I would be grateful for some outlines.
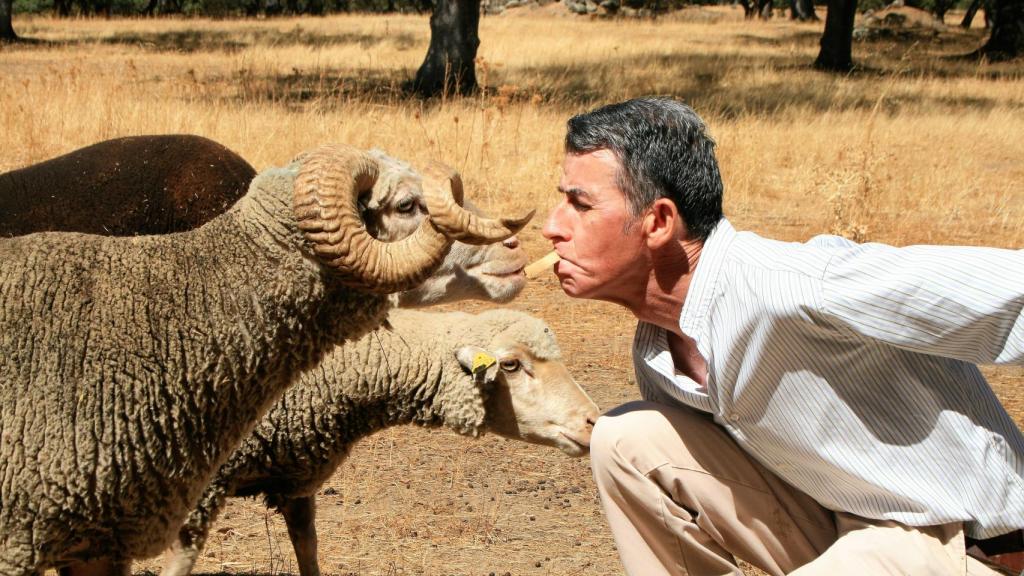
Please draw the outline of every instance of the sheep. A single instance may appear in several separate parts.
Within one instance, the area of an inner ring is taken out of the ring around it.
[[[225,211],[244,195],[256,173],[255,169],[241,157],[217,142],[196,135],[153,135],[121,138],[101,142],[46,161],[0,175],[0,236],[18,236],[41,231],[67,231],[116,236],[178,232],[193,229]]]
[[[44,163],[51,170],[23,169],[17,186],[0,187],[0,196],[17,196],[21,206],[47,216],[28,223],[18,220],[21,233],[44,230],[80,230],[83,222],[95,225],[87,231],[101,230],[106,234],[154,234],[188,229],[204,222],[214,215],[210,210],[183,209],[173,212],[172,217],[148,221],[138,213],[113,206],[101,211],[95,209],[96,198],[135,196],[125,191],[129,185],[140,182],[162,184],[160,191],[144,193],[145,199],[166,203],[167,198],[192,197],[208,206],[216,206],[217,197],[225,206],[233,203],[237,196],[234,190],[242,185],[236,169],[230,178],[218,178],[214,171],[201,172],[206,181],[189,180],[189,184],[198,184],[197,192],[184,192],[178,183],[183,180],[168,173],[179,167],[195,172],[190,166],[249,166],[243,159],[214,142],[198,136],[179,135],[128,138],[104,142]],[[526,259],[514,235],[499,244],[473,245],[457,242],[434,273],[419,287],[401,293],[401,305],[409,307],[472,298],[504,302],[518,294],[526,283],[521,270]],[[360,207],[369,232],[378,238],[389,241],[409,236],[427,215],[420,174],[408,164],[376,149],[368,152],[378,163],[379,173],[371,191],[360,197]],[[76,185],[62,189],[49,187],[46,196],[33,192],[32,178],[37,180],[36,188],[49,179],[48,173],[67,172],[69,166],[76,171],[91,164],[100,173],[98,177],[109,189],[87,191],[88,172],[77,174]],[[107,558],[97,563],[78,565],[61,573],[80,576],[111,571]],[[47,202],[56,196],[63,210],[45,210],[23,199],[28,198]],[[136,169],[148,171],[147,175],[134,177],[125,169],[128,159]],[[120,164],[123,170],[110,172],[97,160],[105,155],[107,164]],[[174,165],[161,160],[168,155],[177,158]],[[465,206],[479,213],[470,203]],[[7,232],[0,225],[0,234]]]
[[[116,238],[70,233],[43,233],[0,239],[0,574],[39,575],[44,569],[108,558],[111,572],[126,574],[131,559],[155,555],[168,545],[220,465],[299,372],[314,365],[334,344],[357,338],[380,323],[388,307],[387,293],[412,287],[436,267],[454,239],[475,242],[502,240],[518,231],[528,219],[492,221],[465,214],[445,186],[457,187],[458,176],[442,165],[429,165],[425,185],[431,216],[415,233],[399,243],[381,243],[365,233],[355,199],[376,180],[376,161],[359,150],[337,145],[322,147],[286,167],[262,172],[233,208],[192,231],[169,235]]]
[[[101,142],[47,161],[0,175],[0,236],[14,236],[43,231],[71,231],[114,236],[169,233],[193,229],[230,207],[240,198],[257,172],[241,157],[213,140],[193,135],[161,135],[123,138]],[[520,293],[526,282],[522,269],[527,259],[515,235],[500,243],[477,245],[456,242],[435,272],[420,285],[397,296],[403,307],[416,307],[468,299],[507,302]],[[375,148],[368,152],[380,165],[379,179],[359,203],[370,234],[388,242],[409,236],[427,215],[421,175],[410,165]],[[464,207],[482,215],[470,202]]]
[[[428,426],[446,426],[462,434],[476,436],[488,430],[504,436],[557,447],[571,456],[585,455],[598,409],[565,368],[553,333],[543,321],[516,310],[500,309],[473,315],[459,312],[441,313],[398,309],[389,313],[389,324],[343,346],[336,346],[315,368],[304,373],[221,468],[181,530],[178,541],[161,575],[182,576],[189,574],[226,497],[265,495],[267,505],[283,512],[302,576],[318,576],[317,543],[314,522],[316,492],[341,464],[356,440],[389,426],[412,423]]]

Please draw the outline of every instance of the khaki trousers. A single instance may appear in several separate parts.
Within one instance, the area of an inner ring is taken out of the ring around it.
[[[808,496],[794,489],[747,455],[710,417],[695,411],[646,402],[634,402],[614,409],[597,420],[591,442],[592,467],[604,509],[626,572],[633,576],[678,575],[743,575],[735,558],[746,561],[772,575],[793,574],[801,576],[888,575],[988,575],[999,574],[966,555],[960,523],[929,527],[908,527],[894,522],[870,520],[825,509]]]

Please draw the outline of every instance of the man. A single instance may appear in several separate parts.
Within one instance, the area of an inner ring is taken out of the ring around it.
[[[592,441],[592,465],[602,502],[626,570],[631,575],[688,574],[739,574],[738,557],[772,574],[826,575],[925,574],[994,574],[990,568],[965,555],[965,539],[982,540],[1003,535],[1017,543],[1024,520],[1024,440],[974,363],[1024,364],[1024,252],[984,248],[860,245],[835,237],[819,237],[806,244],[782,243],[735,231],[722,214],[722,185],[711,141],[700,118],[687,106],[668,99],[638,99],[604,107],[569,120],[560,192],[564,195],[542,230],[562,258],[554,269],[567,295],[619,303],[639,318],[633,358],[643,401],[622,405],[597,420]]]

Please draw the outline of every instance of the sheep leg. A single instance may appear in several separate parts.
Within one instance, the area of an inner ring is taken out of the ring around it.
[[[165,563],[160,573],[163,576],[188,576],[191,572],[198,557],[200,551],[198,546],[190,543],[185,543],[184,539],[180,538],[173,543],[169,553],[170,557]]]
[[[205,546],[210,527],[223,507],[225,500],[225,488],[220,482],[215,481],[206,489],[197,506],[190,514],[184,525],[180,529],[178,535],[169,552],[169,557],[164,563],[161,572],[161,576],[187,576],[191,573],[200,553]]]
[[[315,495],[296,498],[283,498],[283,503],[277,507],[284,516],[290,537],[295,553],[301,576],[320,576],[317,554],[317,538],[315,526]]]

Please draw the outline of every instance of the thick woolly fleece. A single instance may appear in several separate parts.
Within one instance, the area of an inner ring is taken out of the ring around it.
[[[101,142],[46,161],[0,175],[0,236],[16,236],[45,231],[64,231],[119,236],[168,233],[193,229],[223,213],[245,194],[256,172],[242,157],[214,141],[196,135],[152,135],[121,138]]]
[[[462,434],[477,435],[484,430],[486,394],[458,362],[455,353],[460,347],[471,345],[486,348],[499,344],[519,343],[541,360],[561,358],[553,333],[543,321],[514,310],[493,310],[476,315],[395,309],[389,313],[388,323],[356,341],[335,347],[315,369],[305,372],[263,419],[218,472],[180,533],[181,546],[195,555],[201,549],[226,497],[265,494],[268,503],[314,494],[343,461],[355,441],[383,428],[405,423],[449,427]]]
[[[386,298],[346,289],[315,260],[292,216],[292,187],[299,165],[261,173],[247,194],[231,210],[196,230],[173,235],[115,238],[66,233],[39,234],[0,240],[0,574],[40,574],[44,568],[100,556],[124,559],[153,556],[169,545],[214,473],[299,371],[314,366],[329,349],[346,338],[357,338],[380,324],[386,311]]]

